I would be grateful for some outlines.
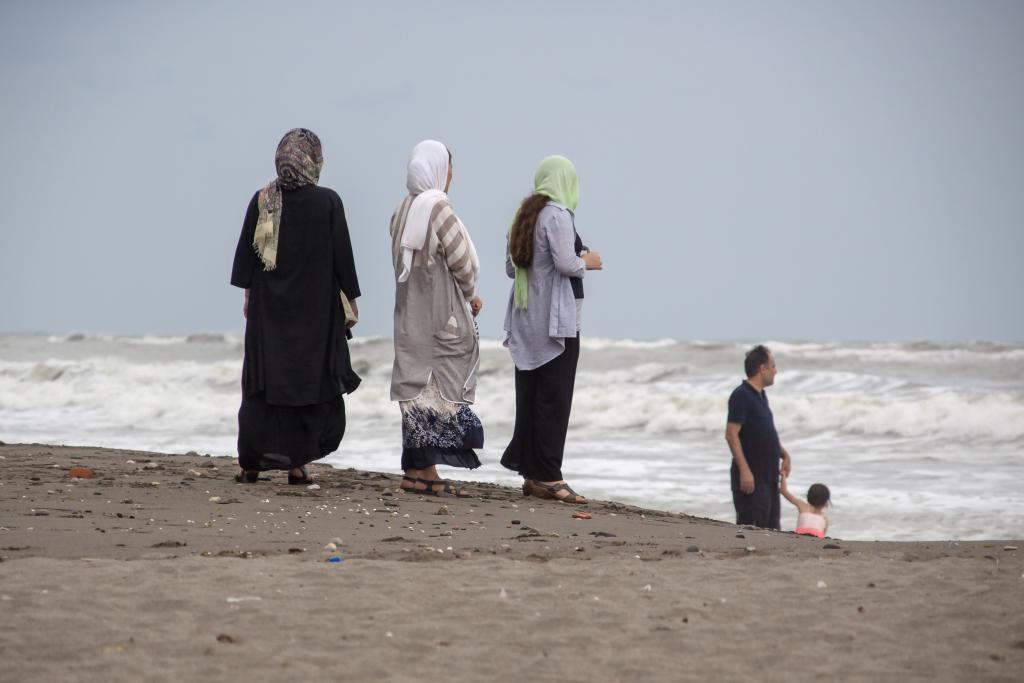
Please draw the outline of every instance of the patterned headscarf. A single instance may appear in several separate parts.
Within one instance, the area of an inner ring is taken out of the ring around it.
[[[259,192],[258,200],[259,216],[256,227],[253,245],[268,272],[275,269],[282,207],[282,190],[290,190],[318,182],[323,162],[321,142],[311,130],[297,127],[287,132],[278,145],[275,158],[277,177]]]

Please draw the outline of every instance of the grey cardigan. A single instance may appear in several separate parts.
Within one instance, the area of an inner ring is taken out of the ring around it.
[[[533,259],[529,269],[528,309],[517,309],[514,304],[514,289],[510,292],[504,326],[506,337],[504,344],[510,351],[515,366],[521,370],[533,370],[551,361],[564,351],[565,338],[577,336],[577,308],[569,277],[584,277],[586,270],[584,260],[575,254],[574,214],[568,208],[551,201],[539,213],[535,230]],[[512,279],[515,275],[515,269],[507,250],[506,259],[506,273]]]

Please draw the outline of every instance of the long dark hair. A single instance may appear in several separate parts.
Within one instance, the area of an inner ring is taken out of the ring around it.
[[[550,200],[547,196],[535,193],[525,198],[517,212],[516,217],[510,232],[509,243],[509,251],[514,264],[522,268],[529,267],[532,262],[535,227],[539,213]]]

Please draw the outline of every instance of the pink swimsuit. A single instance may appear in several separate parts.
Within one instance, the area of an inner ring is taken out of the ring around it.
[[[827,527],[827,520],[823,515],[811,512],[804,512],[799,514],[796,527],[795,533],[814,536],[821,538],[825,537],[825,531]]]

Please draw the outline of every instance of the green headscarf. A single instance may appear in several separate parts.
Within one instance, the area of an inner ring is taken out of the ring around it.
[[[569,159],[560,155],[551,155],[542,160],[535,174],[534,192],[545,196],[572,211],[576,210],[579,198],[579,182],[575,167]],[[527,269],[514,264],[515,268],[514,305],[521,309],[527,309],[529,285]],[[509,232],[515,228],[515,218]]]

